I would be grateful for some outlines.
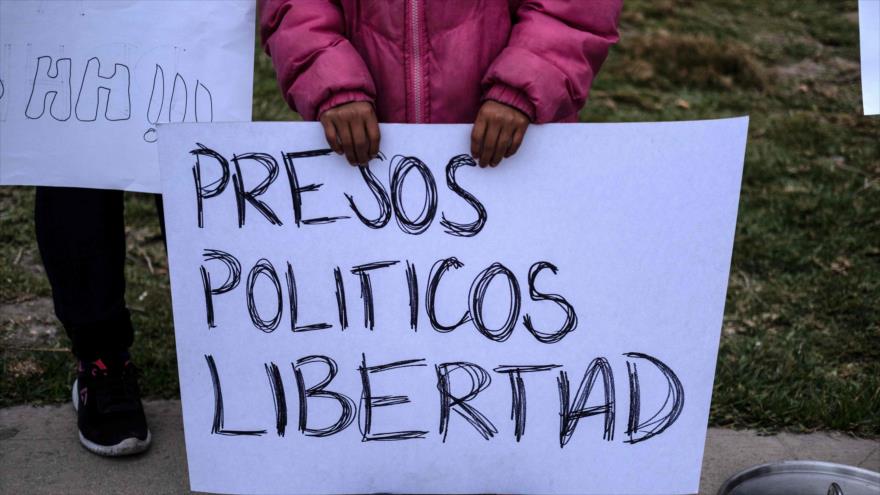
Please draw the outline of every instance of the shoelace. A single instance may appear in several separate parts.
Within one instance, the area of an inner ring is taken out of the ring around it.
[[[128,412],[138,409],[139,392],[137,382],[137,369],[129,363],[120,370],[97,370],[92,379],[92,392],[99,412],[106,413]]]

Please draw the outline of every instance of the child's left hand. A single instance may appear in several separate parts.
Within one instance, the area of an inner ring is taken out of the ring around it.
[[[479,167],[497,166],[503,158],[509,157],[516,153],[523,139],[529,123],[529,118],[516,108],[491,100],[487,100],[482,105],[475,120],[471,138],[471,153],[473,157],[478,159]]]

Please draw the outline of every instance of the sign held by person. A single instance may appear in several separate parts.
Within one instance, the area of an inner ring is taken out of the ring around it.
[[[318,123],[190,124],[160,125],[159,138],[175,325],[190,479],[194,490],[227,493],[681,493],[697,491],[732,250],[748,119],[635,124],[552,124],[532,127],[519,153],[495,169],[480,169],[468,154],[469,125],[382,125],[382,155],[365,168],[351,167],[327,148]]]
[[[29,0],[25,1],[0,1],[0,184],[85,187],[150,192],[160,192],[156,147],[158,123],[174,122],[251,121],[255,8],[253,0],[162,0],[138,2],[113,0],[107,1]]]

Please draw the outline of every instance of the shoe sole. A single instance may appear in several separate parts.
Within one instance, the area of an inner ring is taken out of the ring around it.
[[[109,457],[119,457],[137,454],[146,451],[151,444],[151,433],[148,428],[146,437],[143,441],[135,437],[128,438],[114,445],[105,445],[97,444],[85,438],[82,432],[78,431],[80,444],[89,451],[98,455]],[[72,387],[72,403],[75,411],[78,411],[78,393],[77,380],[75,380]]]

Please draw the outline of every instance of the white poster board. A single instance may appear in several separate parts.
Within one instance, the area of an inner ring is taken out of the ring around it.
[[[864,115],[880,115],[880,0],[859,0],[859,20],[862,90]]]
[[[158,122],[251,121],[255,8],[254,0],[14,0],[0,0],[0,184],[86,187],[151,192],[160,192],[156,145]]]
[[[162,125],[159,134],[174,317],[190,478],[193,490],[226,493],[694,493],[698,487],[735,228],[748,119],[636,124],[565,124],[532,126],[519,153],[495,169],[478,169],[468,156],[470,125],[382,125],[382,159],[361,170],[328,151],[319,123],[190,124]]]

